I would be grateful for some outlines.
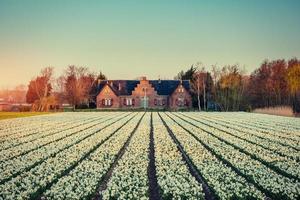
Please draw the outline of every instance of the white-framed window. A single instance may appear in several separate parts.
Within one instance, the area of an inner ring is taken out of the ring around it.
[[[127,98],[126,100],[126,104],[127,106],[131,106],[132,104],[132,99],[131,98]]]
[[[112,103],[111,99],[105,99],[105,106],[111,106],[112,104],[110,103]]]

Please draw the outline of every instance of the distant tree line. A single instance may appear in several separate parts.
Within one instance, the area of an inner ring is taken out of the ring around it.
[[[265,60],[258,69],[247,75],[244,69],[238,65],[212,66],[209,72],[200,62],[193,65],[185,71],[181,71],[176,75],[175,79],[190,80],[192,98],[194,108],[200,110],[241,111],[250,111],[256,108],[260,108],[278,106],[292,106],[294,113],[300,113],[300,60],[294,58],[287,61],[282,59],[270,61]],[[96,73],[91,71],[86,67],[81,67],[72,65],[67,67],[62,75],[57,78],[53,77],[54,67],[47,67],[41,70],[40,74],[29,82],[26,98],[27,103],[31,103],[34,111],[47,111],[51,109],[55,109],[65,104],[69,104],[73,109],[82,108],[95,108],[96,104],[97,88],[99,81],[108,79],[102,72]]]
[[[0,101],[2,100],[9,103],[24,103],[26,100],[26,96],[27,88],[26,86],[21,84],[22,85],[17,85],[17,86],[11,89],[1,89],[0,92]]]
[[[300,113],[300,60],[294,58],[287,61],[282,59],[270,61],[266,60],[261,64],[261,66],[249,75],[246,75],[245,71],[238,65],[227,65],[222,67],[212,66],[212,70],[208,71],[199,63],[193,65],[186,71],[179,72],[175,79],[181,79],[190,80],[191,86],[191,91],[193,99],[193,106],[200,110],[207,110],[209,109],[225,111],[248,111],[257,108],[280,106],[292,106],[294,113]]]
[[[47,67],[41,71],[40,75],[30,81],[27,92],[26,97],[27,104],[31,102],[33,111],[47,111],[52,110],[58,108],[62,105],[67,104],[71,105],[73,109],[80,108],[96,108],[96,100],[98,81],[106,79],[106,77],[102,72],[98,73],[92,72],[86,67],[80,67],[72,65],[67,67],[62,75],[55,79],[53,76],[54,67]]]

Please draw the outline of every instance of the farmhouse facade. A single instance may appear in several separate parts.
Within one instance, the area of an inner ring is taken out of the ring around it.
[[[138,108],[165,109],[170,109],[175,110],[191,108],[192,104],[192,99],[190,93],[190,86],[189,81],[183,80],[147,80],[146,77],[143,77],[139,80],[107,80],[99,82],[98,86],[97,105],[97,109],[134,109]]]

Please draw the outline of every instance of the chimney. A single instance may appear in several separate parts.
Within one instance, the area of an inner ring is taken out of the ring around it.
[[[145,76],[141,76],[143,77],[140,77],[140,80],[147,80]]]
[[[118,86],[118,90],[121,91],[121,84],[119,82]]]
[[[110,82],[111,87],[113,87],[113,81]]]
[[[161,81],[160,76],[159,77],[158,82],[160,85]]]

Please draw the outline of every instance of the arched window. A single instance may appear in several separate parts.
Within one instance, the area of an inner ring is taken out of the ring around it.
[[[132,99],[132,104],[134,107],[135,103],[135,99]]]
[[[162,104],[164,107],[165,103],[165,99],[162,99]]]
[[[102,99],[102,104],[104,107],[105,103],[105,99]]]
[[[123,105],[126,105],[126,98],[124,98],[123,101]]]
[[[154,99],[154,104],[156,107],[157,103],[157,99]]]

